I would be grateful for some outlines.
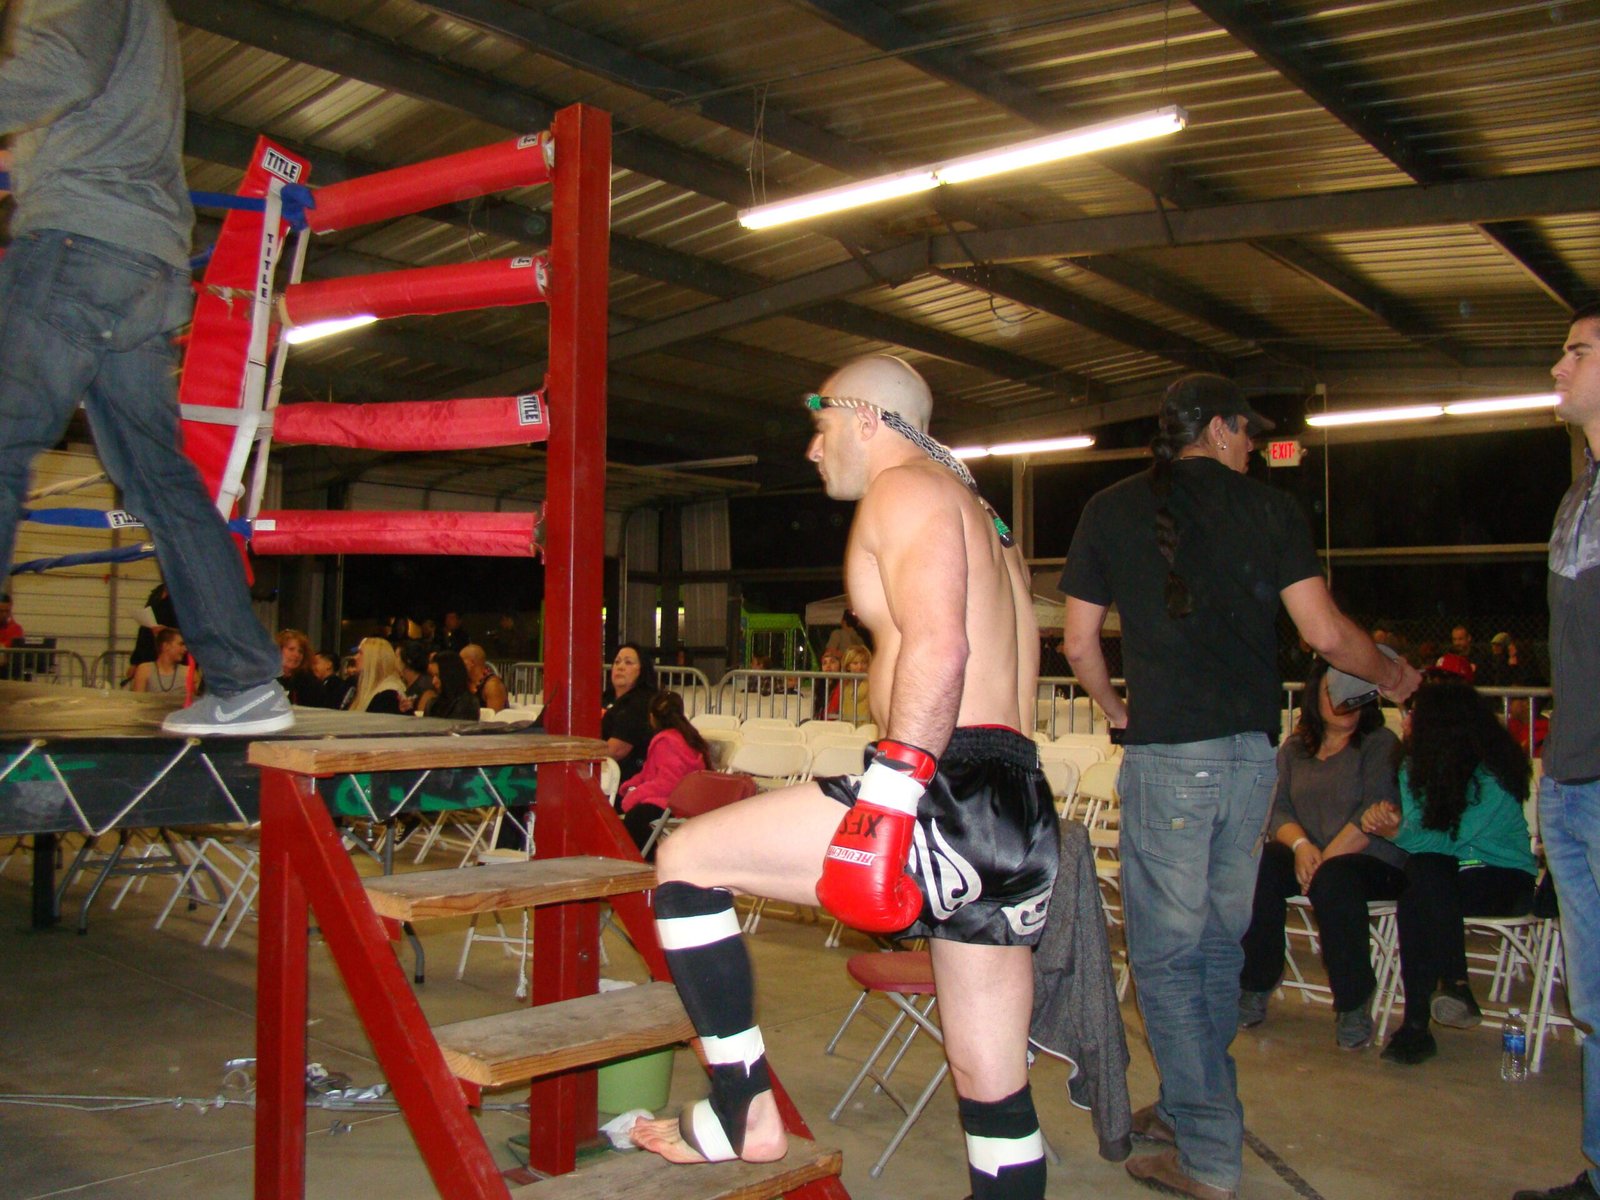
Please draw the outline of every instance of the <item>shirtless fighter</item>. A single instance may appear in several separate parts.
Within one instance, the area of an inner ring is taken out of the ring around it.
[[[733,907],[736,893],[824,906],[848,925],[872,933],[930,937],[948,1061],[957,1087],[974,1200],[1042,1198],[1045,1184],[1042,1142],[1028,1084],[1026,1046],[1033,997],[1031,951],[1040,934],[1057,864],[1056,814],[1031,741],[1020,731],[1033,711],[1039,642],[1022,558],[958,461],[925,434],[933,400],[922,377],[896,357],[871,356],[845,366],[809,401],[816,429],[808,450],[830,497],[858,501],[845,567],[851,603],[877,640],[869,677],[871,715],[887,735],[868,749],[863,775],[823,779],[757,797],[689,821],[660,845],[655,909],[663,949],[712,1071],[711,1098],[686,1108],[679,1120],[640,1121],[632,1134],[636,1143],[675,1162],[780,1159],[787,1148],[753,1011],[750,965]]]

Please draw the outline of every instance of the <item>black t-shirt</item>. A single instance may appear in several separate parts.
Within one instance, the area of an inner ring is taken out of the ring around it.
[[[1185,618],[1169,618],[1165,604],[1166,561],[1156,543],[1157,500],[1147,471],[1104,490],[1090,499],[1079,521],[1060,582],[1065,594],[1096,605],[1117,604],[1121,618],[1124,669],[1129,692],[1128,744],[1178,744],[1261,730],[1277,740],[1282,710],[1275,626],[1282,589],[1322,573],[1305,519],[1292,498],[1206,457],[1176,461],[1169,503],[1178,534],[1175,568],[1187,584],[1193,607]]]
[[[627,780],[642,769],[652,735],[648,717],[648,708],[653,692],[647,688],[636,686],[606,708],[602,718],[601,739],[614,738],[629,743],[632,748],[629,754],[619,761],[622,780]]]

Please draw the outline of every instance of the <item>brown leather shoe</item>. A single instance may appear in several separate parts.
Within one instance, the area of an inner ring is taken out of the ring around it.
[[[1131,1119],[1132,1133],[1135,1139],[1148,1142],[1155,1142],[1170,1146],[1176,1146],[1176,1139],[1174,1129],[1158,1115],[1155,1105],[1152,1104],[1134,1112]]]
[[[1137,1181],[1154,1190],[1165,1194],[1202,1200],[1235,1200],[1236,1191],[1206,1184],[1192,1178],[1181,1168],[1177,1150],[1173,1149],[1158,1154],[1141,1156],[1130,1160],[1126,1165],[1127,1172]]]

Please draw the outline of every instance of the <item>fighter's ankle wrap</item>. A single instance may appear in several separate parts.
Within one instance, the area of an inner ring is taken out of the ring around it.
[[[656,889],[654,901],[658,934],[684,1008],[701,1039],[702,1049],[711,1067],[712,1089],[711,1104],[736,1154],[741,1150],[750,1101],[771,1087],[760,1030],[753,1021],[753,978],[731,892],[670,881]]]
[[[965,1135],[973,1200],[1040,1200],[1044,1195],[1046,1172],[1043,1155],[1043,1141],[1028,1084],[1019,1091],[998,1101],[987,1102],[958,1097],[958,1110]]]

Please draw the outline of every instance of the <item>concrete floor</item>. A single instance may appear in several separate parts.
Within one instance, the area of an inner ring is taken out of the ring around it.
[[[0,1200],[69,1196],[95,1200],[203,1200],[250,1195],[253,1115],[248,1107],[155,1107],[99,1113],[15,1103],[19,1095],[215,1098],[222,1090],[223,1062],[253,1054],[255,939],[249,922],[226,951],[198,945],[208,920],[178,910],[161,932],[150,928],[171,883],[155,878],[113,913],[102,898],[84,938],[67,929],[30,931],[24,862],[13,861],[0,889]],[[1499,1080],[1497,1033],[1487,1029],[1439,1032],[1440,1056],[1416,1069],[1381,1063],[1374,1049],[1349,1055],[1334,1048],[1329,1010],[1291,997],[1275,1001],[1268,1022],[1234,1044],[1249,1133],[1241,1195],[1249,1200],[1363,1200],[1370,1197],[1508,1197],[1516,1188],[1570,1180],[1579,1167],[1578,1058],[1569,1029],[1547,1047],[1543,1073],[1517,1086]],[[856,995],[842,969],[845,955],[865,942],[826,951],[818,926],[768,918],[752,941],[769,1058],[821,1140],[843,1146],[846,1188],[858,1200],[963,1197],[968,1189],[953,1096],[946,1086],[877,1181],[867,1172],[898,1122],[898,1109],[865,1090],[835,1126],[826,1117],[876,1033],[861,1021],[830,1058],[821,1050]],[[309,1112],[308,1196],[330,1200],[356,1195],[406,1200],[434,1195],[402,1119],[394,1114],[338,1115],[315,1109]],[[1046,1058],[1035,1067],[1033,1082],[1045,1132],[1064,1160],[1050,1171],[1049,1196],[1147,1197],[1152,1194],[1097,1157],[1089,1116],[1066,1103],[1064,1065]],[[477,948],[463,983],[452,979],[462,925],[425,926],[431,977],[420,993],[430,1019],[442,1023],[510,1008],[516,968],[494,947]],[[379,1082],[376,1064],[324,946],[312,942],[311,1055],[360,1084]],[[1129,1081],[1135,1107],[1154,1097],[1154,1072],[1132,1000],[1125,1007],[1133,1057]],[[502,1163],[512,1165],[504,1140],[526,1125],[510,1113],[486,1113],[481,1126]],[[689,1054],[679,1054],[671,1104],[703,1094],[705,1079]],[[623,942],[607,934],[613,977],[642,979],[643,971]],[[925,1044],[901,1065],[907,1079],[924,1080],[938,1062]]]

